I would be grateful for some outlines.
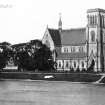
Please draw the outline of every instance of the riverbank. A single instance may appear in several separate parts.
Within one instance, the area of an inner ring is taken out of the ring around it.
[[[100,79],[102,75],[101,74],[87,73],[46,73],[32,72],[0,72],[0,79],[26,79],[39,80],[43,80],[58,81],[65,81],[80,82],[94,82]]]

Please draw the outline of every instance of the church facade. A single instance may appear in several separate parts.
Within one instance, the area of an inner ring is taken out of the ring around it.
[[[72,67],[76,71],[78,67],[81,70],[85,68],[86,70],[94,61],[94,68],[93,70],[97,72],[98,71],[104,71],[105,65],[105,10],[97,8],[98,9],[91,9],[87,10],[87,23],[86,27],[82,28],[74,29],[62,29],[62,24],[61,17],[58,24],[58,29],[52,29],[47,27],[43,37],[42,39],[42,43],[46,44],[51,50],[53,52],[53,56],[54,60],[57,64],[57,70],[61,70],[70,71]]]

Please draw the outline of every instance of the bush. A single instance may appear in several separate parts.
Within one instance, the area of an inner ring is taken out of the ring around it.
[[[9,52],[5,47],[4,50],[3,48],[1,52],[0,50],[0,69],[3,69],[6,65],[9,59],[9,53],[7,52]]]
[[[37,40],[37,42],[32,41],[32,44],[31,42],[29,46],[28,44],[28,48],[27,46],[23,49],[19,49],[21,50],[17,51],[15,59],[19,67],[19,71],[20,69],[27,70],[31,70],[35,71],[37,69],[41,71],[48,71],[54,69],[54,63],[52,58],[52,54],[49,48],[45,45],[41,44],[41,42]]]

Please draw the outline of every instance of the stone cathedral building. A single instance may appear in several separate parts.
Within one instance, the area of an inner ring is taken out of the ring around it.
[[[53,53],[53,57],[57,64],[57,70],[70,70],[70,68],[74,68],[74,70],[79,67],[81,71],[83,68],[87,69],[91,64],[94,60],[94,71],[104,71],[105,61],[105,10],[97,8],[98,9],[91,9],[87,10],[87,23],[86,27],[82,28],[72,29],[62,29],[62,22],[60,17],[58,24],[58,29],[52,29],[47,27],[44,35],[42,41],[45,44],[49,47]]]

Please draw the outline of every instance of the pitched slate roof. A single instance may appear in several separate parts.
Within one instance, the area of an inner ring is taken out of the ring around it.
[[[84,28],[80,28],[78,29],[74,29],[66,30],[62,30],[61,35],[61,41],[62,45],[76,44],[79,44],[87,42],[86,41],[86,29]]]
[[[61,45],[61,39],[60,35],[59,30],[55,29],[48,29],[49,32],[52,38],[52,40],[53,40],[55,45]]]
[[[105,14],[105,10],[104,9],[96,8],[94,9],[89,9],[88,8],[87,13],[92,12],[104,12]]]
[[[55,45],[64,45],[77,44],[81,44],[82,42],[82,44],[86,42],[86,29],[84,28],[80,28],[76,29],[62,30],[60,33],[59,30],[55,29],[48,29],[49,32],[53,40]]]

